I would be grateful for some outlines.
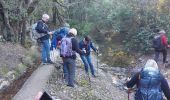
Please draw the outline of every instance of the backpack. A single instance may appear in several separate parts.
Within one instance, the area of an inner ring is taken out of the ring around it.
[[[63,57],[70,57],[74,55],[74,51],[72,49],[72,41],[70,40],[74,37],[64,37],[61,41],[60,51],[60,55]]]
[[[36,29],[37,25],[37,23],[36,23],[32,25],[32,38],[36,40],[46,35],[45,33],[38,33]]]
[[[161,90],[160,92],[161,88],[161,78],[162,80],[161,76],[160,71],[156,69],[152,69],[151,67],[147,67],[147,68],[142,69],[140,73],[138,79],[139,77],[138,84],[138,90],[136,92],[135,96],[135,100],[163,100],[162,97]]]
[[[164,49],[164,45],[162,44],[161,37],[160,35],[156,35],[155,37],[154,35],[153,42],[153,48],[156,48],[154,49],[159,50]]]

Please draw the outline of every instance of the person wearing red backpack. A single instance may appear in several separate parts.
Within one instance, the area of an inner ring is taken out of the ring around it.
[[[158,61],[160,52],[161,53],[163,54],[163,64],[166,65],[164,64],[168,62],[167,59],[167,48],[169,48],[170,46],[168,45],[168,41],[166,35],[165,37],[165,32],[166,31],[162,30],[160,31],[159,31],[157,35],[154,36],[153,45],[155,46],[153,46],[155,50],[155,58],[154,58],[157,63]]]

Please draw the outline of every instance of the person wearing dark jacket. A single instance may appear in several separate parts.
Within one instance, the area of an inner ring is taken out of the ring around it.
[[[154,59],[149,59],[146,63],[144,68],[139,72],[134,75],[131,79],[128,79],[128,82],[126,84],[128,88],[132,88],[135,85],[137,85],[137,90],[135,94],[135,100],[164,100],[162,95],[162,91],[167,99],[168,100],[170,100],[170,90],[167,82],[163,75],[161,74],[158,68],[158,66]]]
[[[166,36],[165,37],[165,32],[166,31],[162,30],[158,32],[158,34],[154,36],[154,39],[160,38],[160,42],[162,42],[160,44],[162,45],[161,48],[155,48],[154,46],[155,52],[155,58],[154,58],[157,63],[158,61],[160,52],[161,53],[163,54],[163,61],[164,67],[166,62],[167,64],[167,48],[169,48],[168,40]]]
[[[69,30],[69,34],[64,38],[61,40],[60,57],[61,55],[64,65],[66,65],[66,70],[68,71],[68,75],[66,79],[67,82],[68,80],[68,82],[67,86],[72,87],[74,87],[75,76],[76,64],[75,59],[76,61],[76,52],[80,54],[81,54],[85,53],[79,49],[78,42],[76,38],[75,37],[77,34],[77,30],[74,28],[73,28]],[[68,49],[72,49],[70,50],[71,54],[67,55],[65,55],[62,53],[63,49],[64,49],[66,48],[62,46],[64,39],[71,39],[71,47]]]
[[[41,34],[41,33],[45,33],[46,35],[38,39],[41,41],[42,45],[42,63],[43,65],[48,63],[53,64],[53,63],[50,58],[50,50],[49,39],[51,34],[52,36],[52,31],[51,33],[47,25],[46,24],[46,23],[49,19],[49,15],[45,14],[43,14],[42,19],[43,20],[39,20],[37,24],[36,31]]]
[[[94,68],[91,60],[90,51],[91,53],[90,49],[92,48],[96,53],[97,51],[97,50],[93,45],[89,37],[87,36],[85,36],[83,40],[79,42],[79,47],[80,49],[85,51],[86,53],[82,55],[80,55],[81,58],[84,64],[85,70],[88,75],[88,65],[90,67],[91,73],[93,77],[95,77]]]

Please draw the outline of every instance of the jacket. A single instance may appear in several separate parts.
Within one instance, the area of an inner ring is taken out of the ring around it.
[[[44,21],[43,20],[39,20],[37,23],[37,25],[36,29],[38,33],[43,33],[48,34],[40,38],[41,41],[49,39],[50,35],[47,33],[50,31],[48,27]]]
[[[126,83],[128,88],[132,88],[136,83],[137,87],[137,90],[135,96],[135,100],[163,100],[162,92],[162,90],[168,100],[170,100],[170,90],[167,82],[160,72],[158,70],[154,70],[150,67],[142,69],[142,71],[134,75],[130,81]]]
[[[86,51],[85,55],[86,53],[86,55],[90,55],[91,50],[90,52],[91,47],[96,53],[96,51],[97,49],[94,47],[91,41],[87,44],[85,44],[83,40],[79,42],[79,47],[81,50],[85,49]]]

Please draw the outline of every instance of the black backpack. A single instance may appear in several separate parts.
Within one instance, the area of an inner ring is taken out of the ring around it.
[[[155,50],[160,50],[164,49],[164,46],[161,40],[161,36],[160,35],[156,35],[155,37],[154,35],[153,42],[153,48],[157,49]]]

